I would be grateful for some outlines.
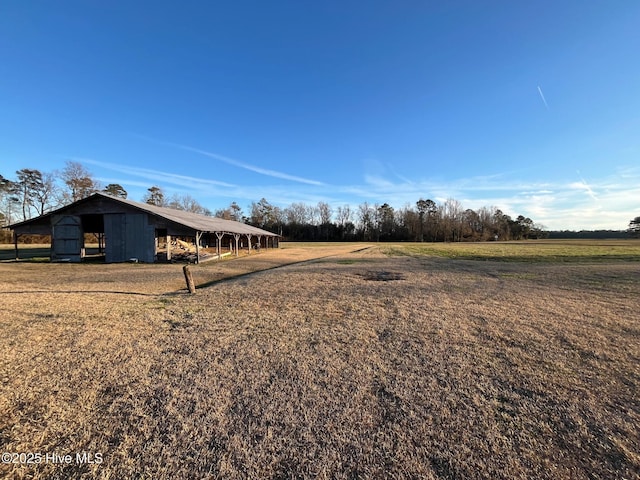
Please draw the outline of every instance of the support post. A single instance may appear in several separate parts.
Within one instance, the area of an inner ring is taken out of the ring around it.
[[[248,254],[251,254],[251,236],[250,234],[246,234],[247,239],[248,243]]]
[[[239,255],[239,244],[238,246],[239,239],[241,235],[239,234],[234,234],[235,242],[235,256],[238,257]]]
[[[19,236],[14,230],[13,234],[14,240],[15,258],[17,260],[19,260],[18,240],[18,236]]]
[[[97,233],[96,236],[98,240],[98,253],[101,254],[103,253],[104,249],[104,233]]]
[[[196,236],[195,240],[196,244],[196,262],[194,263],[198,264],[200,259],[200,253],[199,246],[202,235],[202,232],[196,232]]]
[[[183,271],[188,290],[190,294],[194,294],[196,289],[189,266],[190,265],[184,265],[183,267]]]
[[[167,261],[171,261],[171,235],[167,234],[166,237],[166,255]]]
[[[220,260],[221,250],[221,241],[224,234],[223,232],[215,232],[217,238],[216,243],[216,251],[218,258],[218,260]]]

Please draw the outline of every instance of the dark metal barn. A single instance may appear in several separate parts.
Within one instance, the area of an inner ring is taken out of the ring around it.
[[[171,239],[185,238],[195,241],[195,260],[200,261],[203,242],[207,245],[215,245],[218,258],[223,247],[238,255],[240,248],[247,248],[250,254],[252,248],[277,248],[279,244],[279,235],[243,223],[156,206],[115,197],[99,192],[88,197],[36,218],[9,226],[14,231],[14,240],[17,256],[18,250],[18,239],[21,235],[30,234],[51,235],[51,260],[79,262],[85,257],[84,233],[94,233],[104,247],[104,256],[107,263],[122,262],[134,259],[141,262],[152,262],[171,259]],[[164,256],[160,255],[158,247],[161,238],[168,247]]]

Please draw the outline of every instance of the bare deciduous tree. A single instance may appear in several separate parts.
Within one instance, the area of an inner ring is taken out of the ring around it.
[[[65,167],[62,172],[62,179],[69,190],[64,195],[65,201],[73,202],[87,197],[100,189],[100,184],[93,176],[81,163],[73,161],[67,161]]]
[[[347,222],[352,222],[352,212],[350,207],[347,203],[347,205],[341,206],[338,207],[336,213],[336,220],[339,226],[344,227]]]
[[[198,214],[207,215],[208,210],[204,207],[195,199],[190,195],[180,195],[174,194],[170,199],[166,206],[175,209],[189,212]],[[209,216],[211,213],[209,211]]]
[[[241,207],[234,201],[226,208],[217,210],[214,214],[215,217],[222,218],[226,220],[239,221],[237,222],[243,221],[243,213]]]
[[[321,201],[317,203],[317,208],[321,225],[330,224],[332,215],[332,210],[329,204]]]
[[[288,223],[293,224],[299,225],[303,225],[309,223],[308,210],[307,206],[303,203],[299,202],[295,202],[285,209],[285,217]]]
[[[368,202],[363,202],[365,203],[359,205],[358,210],[358,228],[362,236],[362,240],[367,241],[372,240],[375,228],[375,209],[368,204]]]

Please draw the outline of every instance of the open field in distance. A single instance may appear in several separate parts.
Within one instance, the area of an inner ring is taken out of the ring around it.
[[[386,243],[378,244],[387,255],[431,256],[472,260],[487,260],[533,262],[564,262],[607,261],[617,260],[628,261],[640,261],[640,240],[631,239],[625,240],[614,239],[610,240],[544,240],[501,242],[416,243]],[[300,249],[310,255],[338,252],[343,248],[363,248],[369,244],[357,242],[316,242],[312,243],[298,242],[281,242],[281,250],[289,254]],[[20,259],[46,260],[49,255],[49,246],[42,244],[20,244]],[[13,245],[0,244],[0,261],[15,260],[15,253]],[[97,245],[87,245],[88,250],[92,252],[97,251]]]
[[[382,248],[384,252],[393,255],[434,256],[448,258],[474,260],[488,260],[518,262],[603,262],[619,260],[626,261],[640,261],[640,240],[545,240],[510,242],[427,243],[414,243],[390,245]]]
[[[19,244],[19,254],[21,259],[48,259],[50,254],[50,244]],[[15,250],[13,244],[0,244],[0,261],[15,260]]]
[[[615,255],[601,258],[616,245],[596,241],[556,255],[537,242],[439,245],[284,244],[284,248],[234,260],[191,267],[199,289],[195,295],[187,295],[180,265],[100,264],[81,265],[21,262],[0,262],[0,328],[0,448],[3,452],[102,453],[102,464],[1,465],[0,477],[17,479],[134,478],[175,479],[206,478],[276,478],[577,479],[640,478],[640,262],[640,242],[624,241]]]

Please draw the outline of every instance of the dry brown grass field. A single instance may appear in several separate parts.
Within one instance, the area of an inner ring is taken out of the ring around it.
[[[306,478],[525,479],[640,479],[640,266],[636,252],[607,259],[579,255],[575,261],[527,261],[517,255],[507,262],[494,252],[486,257],[438,254],[416,245],[377,246],[353,245],[293,245],[243,258],[191,267],[199,287],[195,295],[187,295],[180,265],[0,263],[0,450],[19,463],[0,464],[0,477],[15,479],[203,479]],[[53,459],[71,454],[68,464]],[[75,458],[82,451],[94,457]]]

